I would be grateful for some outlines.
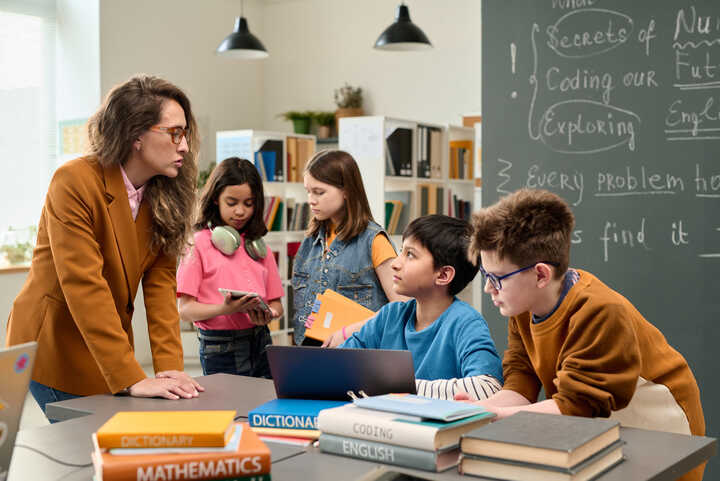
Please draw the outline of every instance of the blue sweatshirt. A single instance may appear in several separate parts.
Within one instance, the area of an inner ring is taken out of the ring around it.
[[[481,375],[491,375],[502,383],[502,365],[486,322],[479,312],[466,303],[455,298],[452,304],[429,326],[419,332],[415,330],[416,314],[416,300],[412,299],[406,302],[393,302],[385,305],[357,332],[340,345],[341,348],[363,348],[409,350],[412,355],[416,378],[429,380],[459,378]]]

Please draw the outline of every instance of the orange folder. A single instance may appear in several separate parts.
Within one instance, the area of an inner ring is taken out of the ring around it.
[[[365,320],[373,316],[375,312],[344,296],[330,289],[326,289],[323,294],[318,294],[313,312],[308,317],[308,321],[312,323],[306,330],[305,335],[313,339],[324,341],[333,333],[347,326],[356,322]]]

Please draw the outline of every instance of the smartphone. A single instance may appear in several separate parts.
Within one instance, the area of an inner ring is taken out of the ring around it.
[[[230,289],[220,288],[219,289],[220,292],[225,295],[230,294],[233,299],[247,296],[256,297],[259,299],[260,303],[259,305],[261,309],[267,312],[270,312],[270,308],[258,294],[253,292],[249,292]]]

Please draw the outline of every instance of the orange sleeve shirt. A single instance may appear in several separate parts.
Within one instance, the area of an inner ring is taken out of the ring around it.
[[[386,261],[394,258],[398,255],[386,235],[380,234],[374,238],[372,245],[372,251],[371,255],[374,269],[376,269]],[[337,235],[333,225],[333,227],[326,238],[326,245],[330,246]]]
[[[508,326],[508,347],[503,360],[505,383],[504,388],[518,392],[532,402],[536,401],[541,385],[545,390],[547,398],[554,398],[562,414],[592,417],[607,417],[613,412],[625,408],[633,398],[639,378],[665,387],[685,414],[692,434],[704,435],[705,425],[697,384],[685,358],[668,344],[662,333],[639,313],[628,300],[604,284],[590,273],[579,270],[580,278],[554,313],[541,323],[532,324],[530,312],[510,318]],[[658,419],[658,425],[653,429],[664,430],[662,421]]]

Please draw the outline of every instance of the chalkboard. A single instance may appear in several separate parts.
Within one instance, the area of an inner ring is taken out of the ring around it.
[[[720,1],[595,0],[484,0],[482,4],[482,203],[489,206],[501,196],[522,187],[544,188],[559,194],[571,204],[577,220],[571,247],[571,265],[591,272],[630,300],[689,362],[701,389],[708,436],[720,435],[720,183]],[[484,295],[483,312],[501,349],[507,345],[506,322]],[[720,478],[720,464],[715,458],[704,479]]]

